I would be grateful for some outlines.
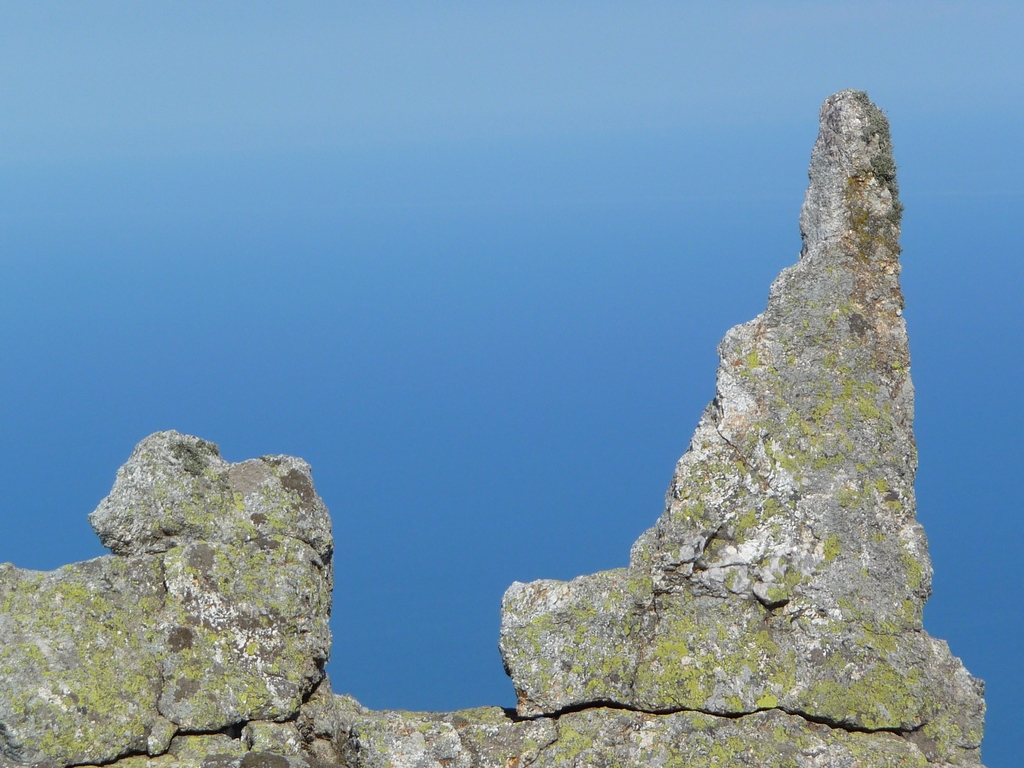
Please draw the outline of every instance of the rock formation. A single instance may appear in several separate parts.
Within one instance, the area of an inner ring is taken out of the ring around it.
[[[913,390],[898,273],[900,207],[887,121],[862,92],[844,91],[825,100],[800,223],[804,243],[798,262],[776,278],[764,314],[729,331],[721,345],[717,390],[675,472],[662,518],[633,545],[629,567],[561,582],[514,583],[503,599],[500,648],[519,700],[516,713],[490,707],[450,713],[373,712],[332,691],[323,671],[328,654],[332,561],[331,522],[304,461],[280,455],[229,465],[210,442],[172,432],[157,433],[140,443],[90,521],[112,555],[41,574],[0,565],[0,766],[25,764],[282,768],[328,764],[365,767],[652,766],[979,766],[984,710],[982,685],[920,623],[932,576],[924,532],[914,518]]]
[[[923,528],[915,521],[913,399],[898,261],[900,209],[887,121],[863,93],[843,92],[828,99],[822,109],[820,134],[812,153],[810,184],[800,219],[803,248],[798,262],[775,279],[764,314],[729,331],[720,345],[717,391],[676,469],[662,518],[634,544],[629,568],[563,581],[512,585],[503,601],[501,650],[517,691],[519,715],[537,716],[600,703],[648,712],[695,711],[732,717],[775,708],[839,728],[907,734],[929,758],[951,762],[976,759],[982,728],[981,689],[943,644],[922,631],[921,611],[930,592],[931,569]]]
[[[164,755],[179,734],[229,733],[254,723],[294,719],[302,703],[322,679],[330,645],[329,619],[332,587],[332,539],[328,512],[315,492],[307,463],[290,457],[267,457],[232,465],[221,459],[214,444],[168,431],[144,439],[118,473],[113,489],[89,519],[102,540],[115,554],[41,574],[0,565],[0,754],[18,762],[51,761],[58,764],[106,763],[131,754]]]

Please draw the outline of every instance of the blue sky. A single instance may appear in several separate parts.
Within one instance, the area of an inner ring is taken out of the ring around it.
[[[370,706],[433,709],[514,703],[496,648],[500,595],[512,580],[571,576],[626,564],[630,543],[657,519],[671,471],[714,387],[715,344],[728,328],[763,310],[770,281],[799,251],[797,219],[821,99],[842,87],[864,88],[891,117],[904,202],[904,285],[918,403],[919,515],[929,535],[937,578],[925,625],[988,682],[987,765],[1015,764],[1024,617],[1012,591],[1024,534],[1017,484],[1022,450],[1024,171],[1024,8],[1010,3],[534,3],[498,4],[49,3],[0,3],[0,380],[2,561],[44,569],[103,553],[86,520],[137,440],[171,427],[214,440],[231,461],[281,451],[306,457],[334,518],[337,549],[332,682]]]

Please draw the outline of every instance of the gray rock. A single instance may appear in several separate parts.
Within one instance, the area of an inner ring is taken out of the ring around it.
[[[329,514],[314,490],[308,464],[287,456],[266,457],[233,465],[222,460],[214,444],[170,431],[145,438],[119,473],[112,491],[90,518],[99,536],[116,554],[42,574],[0,565],[0,755],[22,762],[47,760],[60,764],[106,763],[129,755],[162,755],[186,737],[178,733],[215,732],[254,721],[292,720],[321,679],[329,651],[333,547]]]
[[[241,734],[241,738],[246,744],[250,751],[299,756],[304,752],[304,740],[294,722],[281,723],[262,721],[253,721],[247,723]]]
[[[64,567],[49,573],[20,570],[8,564],[0,566],[0,755],[28,762],[46,759],[62,764],[107,761],[129,753],[165,752],[176,729],[156,709],[160,689],[158,634],[154,621],[166,601],[161,562],[153,556],[122,558],[108,556]]]
[[[602,703],[653,713],[689,711],[732,716],[776,709],[849,730],[916,734],[929,761],[977,764],[983,726],[982,686],[942,644],[922,631],[921,617],[932,575],[923,528],[915,521],[914,476],[918,459],[912,430],[913,397],[898,264],[900,207],[887,120],[862,92],[844,91],[825,100],[810,169],[810,183],[800,219],[803,247],[797,264],[784,270],[772,285],[766,312],[728,332],[720,345],[717,390],[674,474],[663,516],[632,548],[630,568],[559,582],[514,583],[503,598],[501,650],[524,716],[549,715]]]
[[[104,545],[117,555],[164,552],[184,542],[202,541],[232,544],[277,535],[289,536],[310,545],[322,561],[329,562],[333,549],[330,516],[313,488],[310,466],[300,459],[286,456],[268,456],[231,465],[221,458],[215,443],[170,431],[157,433],[140,442],[125,465],[118,470],[114,487],[88,519]]]
[[[0,564],[0,767],[116,765],[120,768],[478,768],[701,765],[853,768],[979,766],[984,710],[982,686],[920,622],[932,579],[926,539],[914,516],[913,392],[898,273],[900,207],[887,123],[863,93],[846,90],[825,101],[801,221],[804,244],[799,261],[776,278],[764,314],[729,331],[721,345],[717,390],[674,474],[663,516],[633,546],[629,567],[561,581],[514,583],[503,598],[500,649],[518,696],[517,714],[491,707],[448,713],[374,712],[332,691],[323,671],[329,651],[333,543],[329,518],[304,461],[277,455],[229,465],[212,443],[173,432],[156,433],[139,444],[90,520],[112,555],[41,574]]]
[[[346,723],[338,729],[349,764],[367,768],[504,768],[527,765],[563,768],[677,766],[747,766],[759,768],[833,768],[947,766],[944,762],[931,762],[916,740],[888,732],[871,734],[833,728],[773,709],[738,717],[722,717],[693,712],[655,714],[597,707],[553,717],[518,720],[498,708],[488,707],[450,713],[372,712],[359,707],[350,699],[337,697],[335,718]]]

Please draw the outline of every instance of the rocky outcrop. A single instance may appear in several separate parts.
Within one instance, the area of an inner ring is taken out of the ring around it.
[[[887,121],[862,92],[844,91],[825,101],[800,223],[804,244],[799,260],[774,281],[765,313],[729,332],[721,343],[717,390],[673,476],[663,517],[634,544],[629,567],[574,579],[511,585],[503,600],[500,648],[519,700],[516,711],[488,708],[449,713],[374,712],[332,692],[323,672],[328,653],[333,544],[328,513],[315,491],[307,464],[281,455],[229,465],[211,443],[172,432],[157,433],[140,443],[90,521],[112,555],[43,574],[0,565],[0,766],[24,764],[281,768],[321,765],[470,768],[523,766],[979,766],[984,710],[981,685],[920,622],[932,575],[924,533],[914,517],[913,392],[899,278],[899,203]]]
[[[232,465],[221,459],[213,443],[166,431],[143,440],[119,473],[112,492],[89,518],[101,539],[115,554],[45,573],[24,571],[5,564],[0,571],[0,754],[19,762],[51,761],[58,764],[105,763],[131,755],[160,755],[174,750],[173,740],[185,734],[228,734],[257,721],[289,721],[321,680],[330,645],[329,619],[332,587],[332,542],[328,512],[315,492],[307,463],[290,457],[272,456]]]
[[[914,480],[917,458],[912,428],[913,389],[898,273],[900,207],[887,120],[862,92],[846,91],[830,97],[821,108],[821,131],[812,153],[810,184],[800,218],[803,247],[798,262],[775,279],[764,314],[729,331],[720,345],[717,391],[676,469],[661,519],[634,544],[629,568],[558,582],[514,583],[503,598],[502,655],[516,689],[520,716],[550,715],[599,703],[651,713],[690,711],[731,717],[776,709],[849,731],[894,733],[913,737],[930,760],[959,764],[977,762],[983,724],[982,688],[943,644],[924,633],[921,618],[932,575],[924,531],[915,519]]]
[[[351,763],[368,768],[507,768],[511,766],[535,766],[539,768],[609,766],[749,766],[753,768],[901,768],[934,766],[916,741],[891,732],[868,733],[817,724],[775,708],[737,717],[724,717],[689,711],[657,714],[597,706],[555,716],[518,720],[499,708],[485,708],[447,713],[370,712],[344,696],[332,699],[333,715],[327,718]]]

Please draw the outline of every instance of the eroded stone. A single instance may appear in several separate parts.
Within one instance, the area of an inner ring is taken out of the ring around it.
[[[528,766],[764,766],[794,768],[978,765],[984,710],[982,686],[920,622],[932,575],[924,533],[914,518],[913,392],[898,276],[900,207],[887,123],[863,93],[846,90],[825,101],[800,222],[804,245],[798,262],[774,281],[765,313],[729,331],[719,348],[717,391],[675,471],[662,518],[633,545],[629,567],[573,579],[513,584],[503,598],[500,649],[519,698],[516,714],[492,706],[450,713],[372,712],[350,697],[333,694],[323,671],[329,651],[333,545],[329,516],[301,459],[274,455],[230,465],[211,442],[173,432],[156,433],[139,444],[90,520],[112,555],[41,574],[0,564],[0,768],[102,764],[130,768],[511,768]]]
[[[46,758],[61,764],[106,761],[134,752],[160,752],[166,750],[173,732],[155,709],[160,690],[158,631],[152,620],[164,605],[165,595],[161,562],[154,556],[123,558],[106,556],[45,573],[18,569],[8,564],[0,565],[0,753],[14,759],[30,762]]]
[[[223,731],[256,720],[294,720],[304,700],[321,680],[329,652],[333,546],[328,512],[315,492],[307,463],[287,456],[268,457],[232,465],[224,461],[213,443],[165,431],[144,439],[118,474],[113,490],[90,518],[102,540],[116,554],[42,574],[0,565],[0,754],[22,762],[51,761],[60,765],[104,763],[134,755],[161,756],[187,733]]]
[[[899,202],[887,120],[862,92],[843,91],[824,102],[801,219],[803,246],[799,260],[774,281],[765,313],[729,331],[719,346],[717,390],[675,472],[662,518],[633,545],[629,569],[580,577],[568,583],[546,581],[513,585],[504,598],[500,649],[517,692],[520,715],[550,715],[599,703],[653,712],[688,710],[732,716],[777,708],[849,729],[920,734],[929,741],[932,760],[976,763],[983,725],[982,687],[943,644],[923,632],[920,615],[930,591],[931,569],[924,532],[916,521],[913,482],[918,459],[912,430],[913,398],[899,271]]]
[[[832,728],[774,709],[735,718],[688,712],[660,715],[600,707],[549,717],[517,721],[499,708],[484,708],[447,713],[371,712],[340,701],[337,706],[345,712],[349,764],[370,768],[504,768],[527,765],[563,768],[677,766],[746,766],[761,768],[835,768],[840,767],[903,768],[948,765],[941,762],[931,762],[915,740],[890,733],[867,734]]]

